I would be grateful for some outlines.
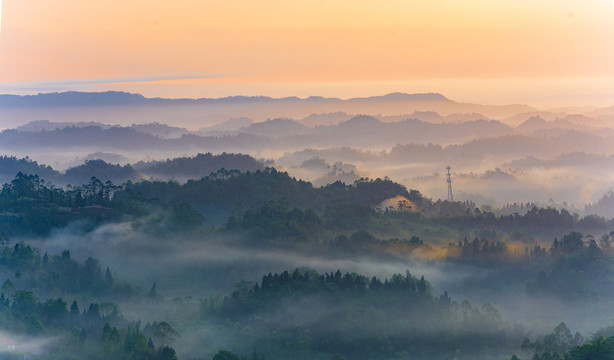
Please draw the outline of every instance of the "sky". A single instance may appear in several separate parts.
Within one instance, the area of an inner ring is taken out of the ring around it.
[[[427,0],[385,0],[376,2],[369,0],[229,0],[225,1],[191,0],[117,0],[95,1],[69,0],[2,0],[1,5],[0,60],[0,93],[28,94],[40,92],[74,90],[91,91],[120,90],[164,97],[220,97],[232,95],[305,96],[316,95],[342,97],[380,95],[392,92],[440,92],[455,100],[488,103],[521,102],[546,106],[583,105],[614,105],[614,24],[614,0]]]

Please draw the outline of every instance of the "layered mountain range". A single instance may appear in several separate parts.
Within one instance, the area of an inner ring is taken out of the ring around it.
[[[388,177],[409,187],[418,188],[434,199],[447,194],[442,173],[446,166],[452,166],[455,190],[459,198],[490,204],[510,202],[515,199],[551,201],[556,204],[573,203],[581,207],[597,200],[614,188],[614,179],[609,171],[614,153],[614,108],[574,108],[541,110],[522,105],[493,106],[459,103],[438,94],[394,94],[365,98],[343,99],[315,97],[306,98],[232,97],[216,99],[149,99],[140,95],[117,92],[95,93],[72,92],[23,96],[0,95],[0,113],[5,130],[0,133],[0,151],[7,156],[28,157],[62,170],[82,165],[86,161],[99,159],[122,166],[132,164],[142,177],[154,176],[135,166],[140,162],[164,161],[170,158],[189,158],[201,153],[242,153],[250,155],[263,164],[273,165],[303,179],[322,185],[339,180],[351,182],[362,177]],[[189,174],[176,174],[179,179],[208,175],[207,170]]]

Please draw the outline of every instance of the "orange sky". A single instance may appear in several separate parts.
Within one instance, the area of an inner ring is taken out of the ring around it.
[[[159,1],[155,0],[3,0],[0,42],[0,93],[22,93],[55,90],[99,90],[114,89],[140,92],[148,96],[189,97],[263,94],[272,96],[309,95],[339,96],[376,95],[393,91],[438,91],[454,98],[466,96],[466,100],[504,101],[528,100],[526,81],[534,82],[531,98],[584,96],[583,101],[614,103],[614,7],[612,0],[445,0],[411,1],[322,0],[304,1],[280,0],[238,0],[216,1],[190,0]]]

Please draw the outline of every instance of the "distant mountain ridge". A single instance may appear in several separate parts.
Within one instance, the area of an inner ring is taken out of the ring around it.
[[[478,120],[461,123],[430,123],[412,119],[395,122],[383,122],[374,117],[366,115],[358,115],[335,125],[308,127],[295,120],[280,118],[254,123],[230,132],[215,132],[210,135],[201,135],[184,129],[156,123],[140,125],[125,126],[93,125],[89,122],[76,124],[41,121],[25,125],[21,127],[32,131],[11,129],[0,132],[0,143],[4,149],[80,147],[84,148],[97,147],[98,151],[155,149],[189,151],[225,151],[229,152],[246,149],[256,150],[261,148],[276,149],[282,146],[288,146],[294,149],[298,146],[355,146],[360,145],[369,146],[388,147],[398,144],[433,142],[443,144],[461,143],[483,137],[511,135],[514,129],[495,120]]]
[[[396,145],[417,144],[461,145],[472,141],[499,138],[503,141],[507,136],[520,135],[530,136],[537,144],[548,138],[557,138],[568,142],[571,147],[579,151],[601,152],[610,150],[609,145],[600,150],[596,145],[613,135],[605,129],[588,128],[589,132],[579,131],[579,126],[564,119],[549,121],[533,116],[515,128],[496,120],[474,120],[463,122],[449,122],[435,123],[409,118],[393,122],[384,122],[375,117],[367,115],[357,115],[333,125],[319,125],[312,128],[305,126],[299,121],[287,118],[277,118],[255,123],[246,118],[220,124],[220,130],[226,127],[227,131],[210,131],[206,128],[194,133],[184,128],[157,123],[124,126],[82,122],[78,123],[38,121],[0,132],[0,148],[4,150],[43,149],[57,149],[72,147],[104,152],[149,150],[193,152],[222,152],[276,150],[282,149],[294,151],[315,146],[325,148],[341,146],[375,148],[390,148]],[[587,142],[581,148],[574,145],[579,141]]]
[[[103,129],[107,129],[113,126],[105,124],[98,122],[52,122],[48,120],[36,120],[15,128],[15,130],[22,131],[35,132],[56,130],[63,129],[69,127],[88,127],[92,126],[99,127]]]
[[[139,94],[115,91],[99,92],[82,92],[70,91],[67,92],[40,93],[36,95],[0,95],[0,106],[30,107],[35,106],[41,106],[45,107],[52,106],[88,106],[142,104],[150,100]]]
[[[192,131],[213,126],[229,119],[246,117],[256,122],[279,118],[303,119],[313,114],[333,114],[338,113],[392,116],[433,111],[439,113],[442,118],[452,114],[481,114],[479,118],[490,119],[501,119],[511,117],[519,113],[531,113],[537,110],[529,106],[517,104],[505,105],[485,105],[457,102],[439,93],[392,93],[380,96],[360,97],[345,99],[315,96],[300,98],[295,96],[277,98],[265,96],[233,96],[218,98],[180,99],[156,98],[148,98],[138,94],[114,91],[106,92],[77,92],[43,93],[36,95],[0,95],[0,116],[4,121],[1,125],[6,128],[17,127],[31,121],[44,119],[54,122],[98,122],[125,126],[138,123],[160,123],[184,127]]]
[[[25,107],[40,106],[44,107],[65,106],[106,106],[181,103],[179,104],[200,103],[238,103],[261,102],[307,102],[340,101],[354,102],[365,101],[411,101],[415,100],[442,101],[451,101],[443,95],[438,93],[418,93],[414,94],[400,93],[392,93],[381,96],[351,98],[346,100],[313,96],[305,98],[291,97],[276,98],[265,96],[231,96],[219,98],[179,98],[175,99],[167,98],[148,98],[140,94],[118,91],[94,92],[83,92],[70,91],[66,92],[40,93],[36,95],[16,95],[0,94],[0,107]]]

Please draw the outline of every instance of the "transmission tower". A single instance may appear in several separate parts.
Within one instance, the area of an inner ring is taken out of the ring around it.
[[[448,193],[447,200],[451,202],[453,202],[452,184],[451,173],[450,174],[451,167],[449,166],[446,167],[447,171],[447,175]]]

